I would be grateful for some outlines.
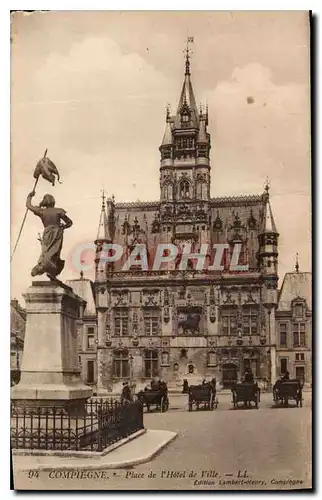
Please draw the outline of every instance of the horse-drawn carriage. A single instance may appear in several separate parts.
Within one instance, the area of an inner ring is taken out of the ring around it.
[[[256,408],[258,408],[258,404],[260,401],[260,389],[257,383],[243,382],[235,384],[231,388],[233,400],[233,406],[235,410],[238,406],[238,403],[243,402],[245,407],[251,407],[251,402],[254,402]]]
[[[168,390],[166,383],[163,382],[159,384],[157,388],[147,388],[137,393],[137,397],[141,404],[146,408],[149,413],[151,406],[155,406],[155,409],[163,412],[167,411],[169,407]]]
[[[302,407],[302,400],[303,402],[302,393],[302,385],[300,379],[290,379],[286,380],[279,380],[274,384],[273,391],[273,399],[275,403],[284,406],[288,406],[289,400],[293,400],[296,402],[296,406]]]
[[[194,404],[198,411],[202,406],[203,409],[212,410],[218,406],[218,400],[216,397],[216,386],[213,380],[211,382],[200,384],[202,385],[189,386],[188,393],[188,405],[189,411],[192,411]]]

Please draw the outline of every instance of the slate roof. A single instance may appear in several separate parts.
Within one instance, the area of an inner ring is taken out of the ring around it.
[[[86,307],[84,312],[84,316],[96,316],[96,311],[93,284],[91,280],[84,278],[78,278],[80,279],[68,280],[66,281],[66,285],[72,288],[75,294],[76,294],[87,302]]]
[[[283,281],[281,289],[279,294],[278,307],[278,311],[287,311],[291,309],[291,304],[292,300],[298,297],[303,298],[306,300],[308,308],[312,311],[312,274],[309,272],[294,272],[290,273],[286,273]]]

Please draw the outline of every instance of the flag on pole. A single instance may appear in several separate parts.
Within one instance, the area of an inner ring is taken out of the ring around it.
[[[55,185],[56,176],[57,176],[57,181],[61,183],[60,180],[60,176],[56,166],[55,165],[46,155],[47,153],[47,149],[46,151],[43,158],[38,162],[34,171],[33,177],[38,180],[41,175],[45,180],[50,181],[53,186]]]

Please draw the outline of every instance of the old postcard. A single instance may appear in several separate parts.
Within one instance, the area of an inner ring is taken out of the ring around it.
[[[312,488],[312,329],[310,100],[310,16],[308,12],[231,12],[48,11],[11,14],[11,228],[11,442],[15,490],[22,490],[295,490]]]

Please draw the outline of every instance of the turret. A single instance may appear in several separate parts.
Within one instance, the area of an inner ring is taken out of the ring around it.
[[[99,281],[101,282],[106,280],[107,272],[111,265],[106,266],[104,258],[107,254],[106,249],[104,249],[104,245],[107,244],[112,243],[114,238],[115,225],[114,210],[115,209],[114,198],[105,200],[105,194],[103,190],[102,197],[102,201],[101,210],[97,235],[95,242],[96,248],[96,256],[95,261],[96,267],[96,276],[95,281]]]
[[[197,138],[197,165],[204,166],[209,166],[209,157],[211,145],[210,144],[210,135],[207,131],[208,119],[208,109],[206,109],[206,113],[204,113],[201,107],[199,117],[199,130]]]
[[[258,258],[259,262],[259,266],[262,273],[263,277],[269,288],[277,288],[278,274],[278,240],[279,234],[276,227],[269,198],[269,188],[267,184],[263,196],[264,206],[261,231],[258,236],[259,246]]]
[[[166,116],[166,125],[164,134],[163,139],[161,145],[159,149],[161,154],[161,167],[173,167],[173,141],[171,124],[171,120],[169,107],[167,107]]]

